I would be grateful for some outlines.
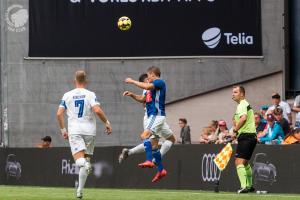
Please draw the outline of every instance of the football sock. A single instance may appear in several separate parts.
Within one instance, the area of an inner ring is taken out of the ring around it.
[[[170,149],[173,144],[171,141],[167,140],[165,140],[162,144],[160,150],[161,156],[163,157]]]
[[[128,155],[130,155],[140,153],[145,152],[145,148],[143,143],[141,144],[140,144],[130,149],[129,150]]]
[[[155,150],[153,153],[153,157],[155,158],[156,165],[159,172],[160,172],[164,169],[163,166],[162,161],[161,154],[159,150]]]
[[[87,162],[85,158],[78,158],[75,162],[75,164],[79,167],[84,167],[86,163]]]
[[[146,159],[147,161],[151,161],[151,163],[153,158],[152,155],[152,145],[150,140],[149,139],[145,139],[143,142],[146,154]]]
[[[83,189],[87,178],[88,174],[86,167],[80,167],[79,174],[79,182],[77,192],[82,192]]]
[[[242,188],[246,188],[247,186],[247,173],[244,165],[239,165],[235,168],[237,168],[237,173],[240,181],[241,187]]]
[[[248,188],[252,187],[253,183],[252,182],[252,169],[249,163],[246,167],[245,165],[245,168],[247,176],[247,186]]]

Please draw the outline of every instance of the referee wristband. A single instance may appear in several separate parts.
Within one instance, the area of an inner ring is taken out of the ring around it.
[[[63,134],[67,133],[67,132],[66,128],[62,128],[64,129],[60,129],[62,135]]]

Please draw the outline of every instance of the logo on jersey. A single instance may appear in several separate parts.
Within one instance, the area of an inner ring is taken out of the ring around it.
[[[152,96],[151,91],[147,91],[146,96],[146,100],[147,104],[148,102],[152,102]]]

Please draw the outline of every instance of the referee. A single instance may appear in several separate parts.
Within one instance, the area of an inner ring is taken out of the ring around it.
[[[245,90],[243,86],[239,85],[233,87],[232,94],[232,99],[238,103],[236,111],[234,117],[235,127],[233,131],[237,134],[238,145],[237,146],[236,153],[235,158],[236,156],[235,163],[236,167],[238,176],[240,181],[241,187],[236,193],[246,193],[255,191],[252,184],[252,169],[249,163],[249,161],[255,148],[257,142],[254,116],[254,112],[251,107],[249,103],[245,100]]]

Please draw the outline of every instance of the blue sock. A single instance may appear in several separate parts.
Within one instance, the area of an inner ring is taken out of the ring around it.
[[[164,168],[162,162],[161,154],[159,150],[155,150],[153,153],[153,158],[154,156],[157,167],[158,171],[161,172]]]
[[[150,140],[149,139],[145,139],[143,142],[145,149],[146,155],[146,159],[147,161],[151,161],[151,163],[153,158],[152,155],[152,145]]]

